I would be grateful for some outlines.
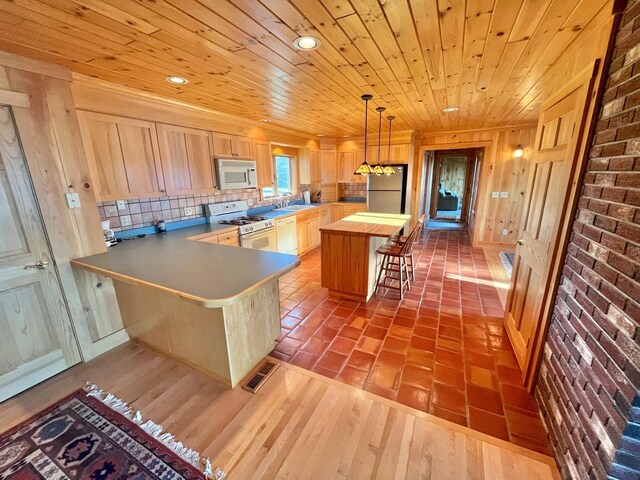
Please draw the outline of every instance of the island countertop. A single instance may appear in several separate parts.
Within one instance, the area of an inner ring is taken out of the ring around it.
[[[388,214],[369,212],[360,212],[344,218],[338,221],[320,228],[321,232],[338,232],[356,235],[382,237],[388,237],[395,234],[407,224],[411,217],[410,215],[398,214]]]
[[[216,225],[207,224],[177,230],[163,234],[122,242],[103,253],[72,260],[74,266],[131,284],[145,285],[159,289],[205,307],[212,308],[234,303],[244,295],[265,283],[281,276],[297,267],[300,263],[298,256],[244,248],[198,242],[186,238],[204,233],[224,230]]]

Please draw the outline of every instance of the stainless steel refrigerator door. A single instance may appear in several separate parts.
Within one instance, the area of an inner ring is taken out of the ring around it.
[[[374,191],[368,192],[368,211],[378,213],[401,213],[402,192],[399,190],[394,190],[390,191]]]
[[[403,171],[399,171],[394,175],[389,176],[381,175],[383,176],[368,175],[368,181],[367,190],[371,191],[382,190],[402,190],[403,182]],[[402,167],[393,167],[398,170]]]

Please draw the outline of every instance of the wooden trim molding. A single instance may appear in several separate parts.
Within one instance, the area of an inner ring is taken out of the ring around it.
[[[25,71],[49,77],[53,77],[63,80],[72,81],[72,76],[71,71],[66,68],[32,59],[0,50],[0,65]]]
[[[25,93],[10,90],[0,89],[0,104],[7,105],[15,107],[30,108],[30,102],[29,95]]]

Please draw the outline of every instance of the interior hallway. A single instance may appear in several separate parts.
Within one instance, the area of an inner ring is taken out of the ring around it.
[[[440,230],[426,229],[413,250],[417,265],[416,280],[403,301],[399,302],[397,292],[375,296],[366,304],[328,297],[327,290],[320,287],[320,251],[315,251],[304,257],[300,267],[281,279],[282,334],[272,355],[277,358],[482,432],[540,452],[549,453],[545,432],[533,397],[522,387],[517,363],[502,323],[503,309],[483,250],[471,248],[467,230]]]

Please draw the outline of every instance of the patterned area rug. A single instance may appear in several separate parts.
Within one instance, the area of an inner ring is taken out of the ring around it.
[[[152,479],[175,480],[208,479],[222,480],[226,475],[219,469],[213,471],[208,460],[201,460],[198,454],[175,441],[172,435],[163,432],[160,426],[150,421],[143,422],[139,412],[134,413],[124,402],[99,390],[94,386],[88,385],[12,429],[0,434],[0,480],[61,480],[66,479],[109,480],[148,480]]]

